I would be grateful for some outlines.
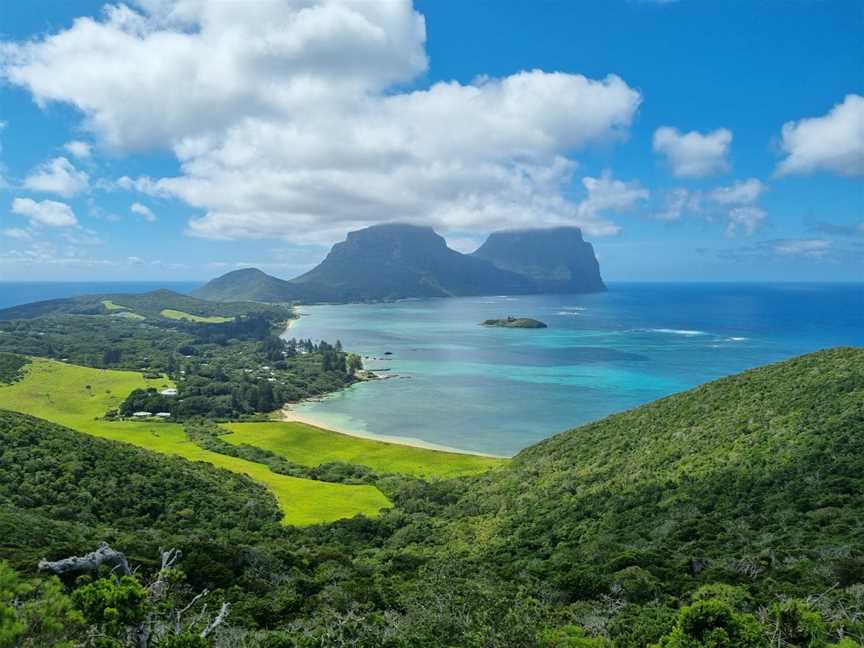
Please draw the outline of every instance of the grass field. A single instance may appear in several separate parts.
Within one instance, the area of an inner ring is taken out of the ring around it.
[[[231,317],[211,316],[199,316],[173,309],[164,309],[160,312],[161,316],[169,319],[184,320],[201,323],[223,323],[231,321],[235,318]]]
[[[379,472],[393,472],[422,477],[452,477],[479,473],[504,464],[507,460],[465,454],[444,452],[354,437],[295,422],[284,422],[275,421],[256,423],[231,423],[221,425],[233,433],[222,437],[225,441],[237,445],[245,443],[269,450],[299,464],[312,467],[331,461],[340,461],[367,466]]]
[[[124,306],[116,304],[111,300],[105,300],[100,301],[107,310],[112,311],[126,310],[128,309]]]
[[[188,440],[181,425],[158,421],[106,421],[97,419],[109,409],[117,407],[133,389],[152,387],[162,388],[173,385],[166,378],[150,380],[135,372],[92,369],[34,357],[22,380],[10,385],[0,385],[0,408],[30,414],[91,435],[132,444],[156,452],[180,456],[193,461],[203,461],[250,477],[267,486],[275,495],[284,514],[284,523],[299,526],[332,521],[360,514],[375,516],[381,508],[391,507],[391,502],[374,486],[337,484],[290,477],[273,473],[264,465],[204,450]]]

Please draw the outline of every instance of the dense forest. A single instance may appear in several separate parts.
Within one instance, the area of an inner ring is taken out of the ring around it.
[[[135,370],[154,376],[165,374],[176,383],[177,394],[166,396],[154,390],[132,393],[119,411],[105,413],[110,417],[127,416],[139,411],[170,413],[175,420],[203,417],[222,420],[235,419],[278,409],[285,403],[336,391],[355,382],[362,363],[358,356],[343,351],[340,343],[285,340],[281,336],[285,320],[293,314],[284,307],[258,305],[247,312],[242,311],[243,304],[218,304],[236,314],[225,321],[203,322],[157,317],[142,320],[116,317],[103,313],[88,315],[55,312],[30,319],[0,321],[0,353],[45,357],[90,367]],[[151,294],[129,297],[124,303],[136,303],[143,312],[152,312],[161,306]],[[104,298],[95,302],[101,307]]]
[[[479,476],[429,482],[395,476],[377,479],[396,506],[373,519],[363,517],[307,528],[283,527],[268,491],[237,475],[87,437],[23,415],[0,416],[0,554],[9,561],[0,570],[0,646],[74,645],[131,646],[144,623],[152,646],[286,646],[628,648],[855,647],[864,639],[864,349],[834,349],[739,374],[564,433],[524,451],[509,464]],[[57,560],[94,551],[102,540],[125,555],[135,568],[128,577],[110,569],[48,577],[36,570],[39,559]],[[183,558],[163,567],[168,548],[180,549]],[[213,632],[206,633],[222,610],[229,610]],[[179,625],[166,621],[188,605]]]

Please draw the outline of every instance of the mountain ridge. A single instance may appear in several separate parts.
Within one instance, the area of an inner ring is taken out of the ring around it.
[[[525,294],[605,291],[593,247],[583,240],[580,228],[566,227],[552,230],[532,229],[494,233],[474,254],[463,254],[448,247],[445,240],[430,227],[393,223],[376,225],[350,232],[344,241],[335,244],[322,262],[311,270],[291,280],[278,279],[254,267],[236,270],[216,278],[192,293],[198,297],[217,301],[228,300],[319,302],[386,301],[400,298],[470,296],[497,294]]]

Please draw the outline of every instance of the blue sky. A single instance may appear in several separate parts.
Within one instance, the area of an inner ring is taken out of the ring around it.
[[[211,3],[154,0],[126,6],[81,2],[4,3],[0,13],[0,280],[206,279],[247,264],[286,278],[312,267],[348,230],[386,220],[432,224],[455,248],[469,252],[491,230],[576,223],[594,244],[608,280],[863,280],[864,245],[864,81],[861,2],[795,1],[773,2],[512,2]]]

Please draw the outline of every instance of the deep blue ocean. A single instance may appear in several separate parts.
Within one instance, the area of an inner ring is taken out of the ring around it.
[[[303,315],[287,336],[342,341],[345,348],[367,356],[366,367],[395,374],[397,378],[359,384],[324,400],[299,406],[299,412],[338,429],[413,439],[466,450],[508,455],[555,433],[748,368],[837,345],[864,346],[864,284],[680,284],[612,283],[605,294],[435,299],[383,304],[300,307]],[[115,292],[143,292],[162,287],[185,293],[200,285],[193,282],[0,283],[0,307],[77,294]],[[483,319],[509,316],[535,317],[550,325],[542,330],[489,329],[478,325]]]
[[[808,284],[613,284],[608,293],[589,295],[462,298],[411,301],[389,304],[302,307],[302,319],[291,329],[289,336],[342,342],[345,348],[368,356],[367,368],[392,371],[399,378],[359,384],[324,400],[300,406],[297,412],[339,429],[416,439],[461,449],[508,455],[553,434],[747,368],[838,345],[864,345],[864,285]],[[509,316],[535,317],[550,325],[542,330],[489,329],[478,325],[483,319]]]

